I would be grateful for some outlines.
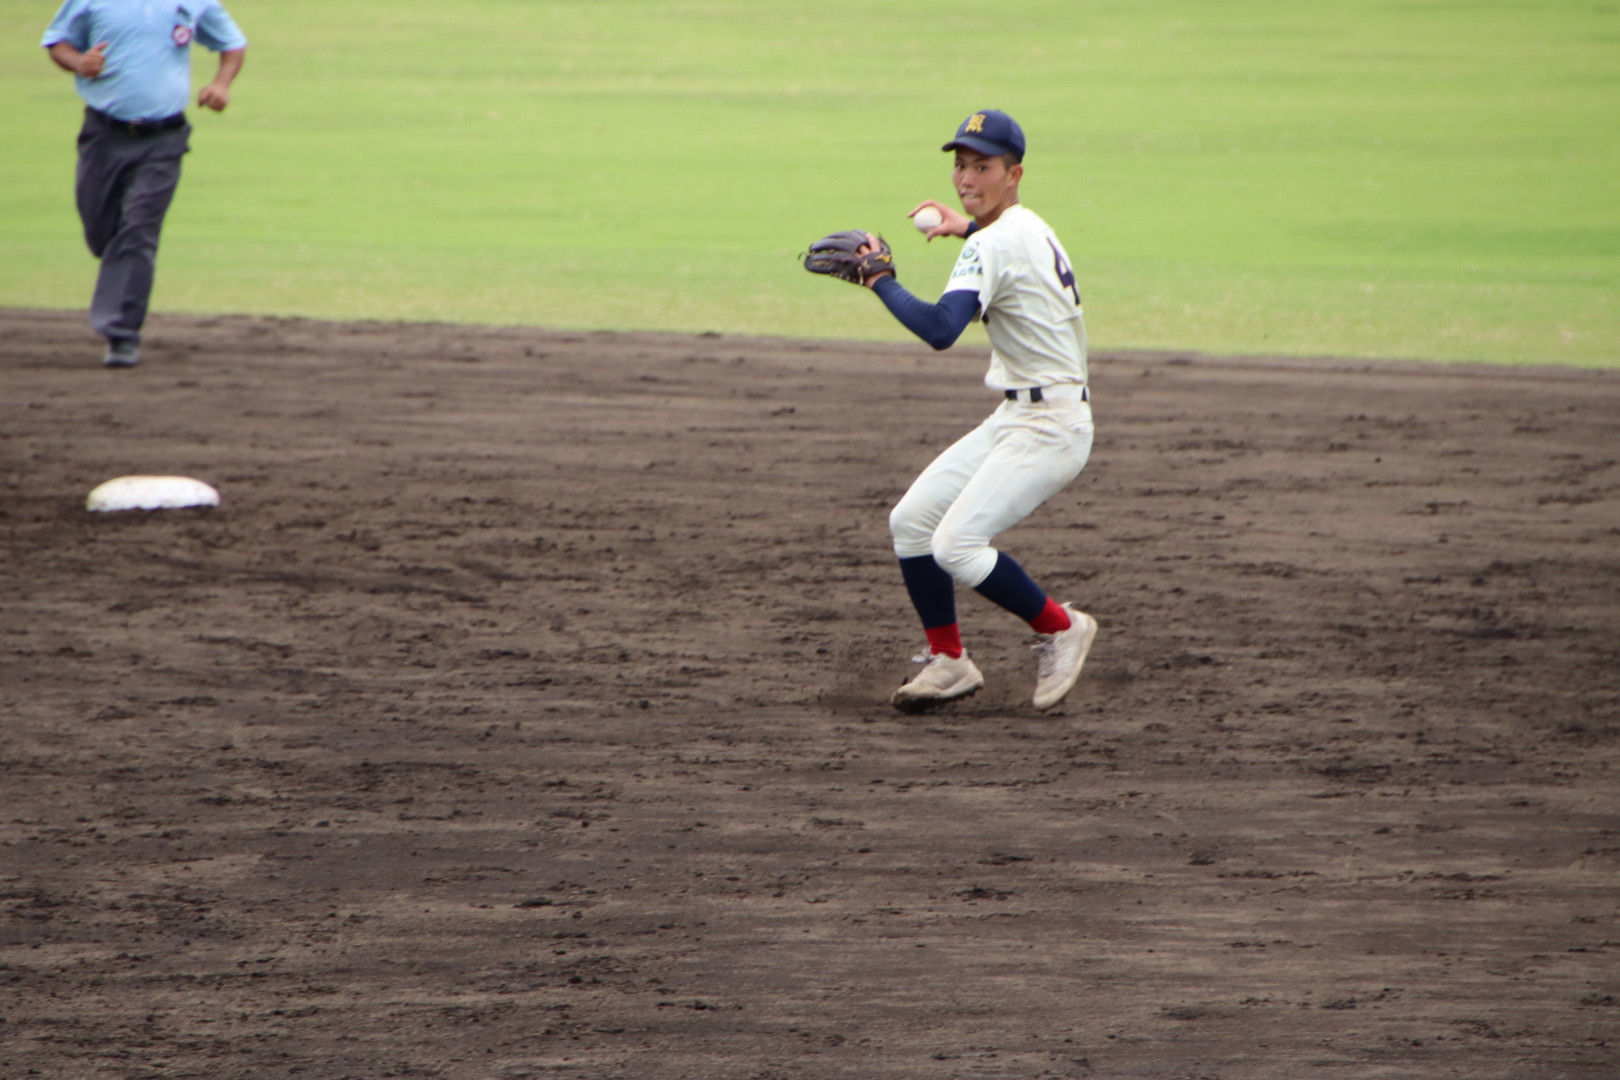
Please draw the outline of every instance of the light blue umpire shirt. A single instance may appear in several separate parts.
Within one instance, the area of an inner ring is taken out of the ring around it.
[[[76,89],[88,106],[124,121],[164,119],[185,110],[191,94],[190,49],[193,40],[216,52],[245,48],[248,41],[218,0],[65,0],[40,42],[45,47],[64,41],[83,52],[107,41],[105,69],[98,79],[75,76]]]

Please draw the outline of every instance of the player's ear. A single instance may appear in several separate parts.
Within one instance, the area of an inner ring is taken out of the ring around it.
[[[1021,163],[1016,163],[1011,165],[1008,171],[1011,179],[1014,184],[1020,182],[1024,171]]]

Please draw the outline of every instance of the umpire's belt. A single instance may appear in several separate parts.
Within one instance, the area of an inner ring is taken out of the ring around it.
[[[143,119],[130,121],[120,120],[100,110],[87,106],[86,111],[104,125],[118,131],[137,137],[146,137],[183,127],[186,123],[186,117],[183,111],[165,118],[152,120]]]
[[[1008,389],[1004,391],[1005,399],[1014,401],[1021,400],[1036,403],[1046,400],[1060,400],[1071,397],[1076,388],[1074,384],[1058,384],[1053,386],[1024,389]],[[1078,401],[1089,402],[1089,386],[1080,385],[1078,389]]]

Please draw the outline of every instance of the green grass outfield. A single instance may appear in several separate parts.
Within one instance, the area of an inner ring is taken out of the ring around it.
[[[806,0],[467,0],[228,0],[253,45],[229,112],[201,115],[161,252],[156,309],[900,340],[907,336],[870,295],[802,272],[796,257],[814,235],[855,225],[885,232],[897,248],[901,280],[931,299],[943,285],[957,242],[922,243],[903,216],[922,197],[950,198],[944,143],[967,112],[997,106],[1019,117],[1031,139],[1023,200],[1055,225],[1076,261],[1094,346],[1608,366],[1620,359],[1620,5],[1612,0],[1108,0]],[[36,44],[56,3],[0,1],[0,306],[82,308],[95,270],[80,239],[70,197],[78,98]],[[215,62],[198,50],[199,84]]]

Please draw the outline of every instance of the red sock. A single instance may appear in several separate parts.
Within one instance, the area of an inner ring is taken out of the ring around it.
[[[964,652],[958,623],[952,623],[945,626],[925,629],[931,652],[935,654],[942,653],[952,658],[960,658]]]
[[[1038,633],[1051,635],[1071,628],[1071,621],[1065,609],[1055,601],[1048,597],[1044,609],[1036,618],[1030,621],[1030,625]]]

